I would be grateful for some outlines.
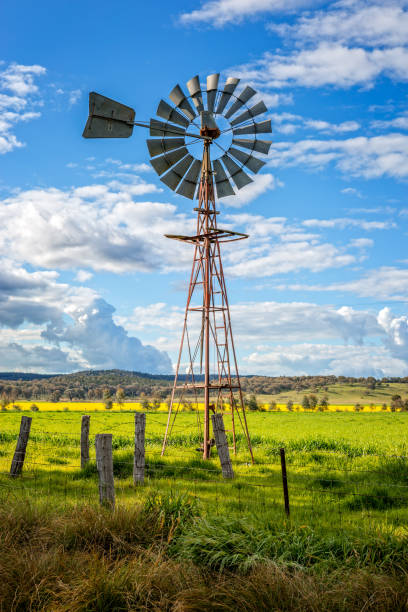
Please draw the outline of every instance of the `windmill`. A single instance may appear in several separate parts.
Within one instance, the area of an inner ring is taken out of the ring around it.
[[[239,190],[254,181],[247,172],[257,173],[266,163],[252,153],[268,154],[272,142],[258,138],[258,134],[272,133],[271,120],[255,121],[268,110],[263,101],[251,102],[258,92],[247,85],[236,95],[239,78],[228,78],[223,87],[219,89],[219,74],[210,74],[206,80],[206,88],[202,88],[199,77],[195,76],[187,82],[188,96],[177,84],[169,94],[171,104],[161,99],[156,112],[157,117],[147,122],[136,122],[134,109],[93,92],[89,96],[89,115],[83,134],[84,138],[125,138],[131,136],[134,126],[149,128],[150,137],[147,141],[151,164],[164,184],[181,196],[198,201],[194,210],[197,214],[196,231],[194,235],[165,235],[169,238],[193,245],[194,253],[180,346],[162,450],[164,454],[176,417],[184,398],[193,396],[197,404],[202,397],[204,401],[204,424],[197,410],[198,425],[202,438],[203,459],[209,458],[211,450],[210,427],[210,412],[229,411],[234,454],[237,447],[236,426],[238,421],[241,426],[252,460],[253,456],[231,325],[230,313],[221,255],[221,245],[245,239],[248,235],[218,227],[216,199],[237,195],[233,187]],[[199,142],[199,153],[195,154]]]

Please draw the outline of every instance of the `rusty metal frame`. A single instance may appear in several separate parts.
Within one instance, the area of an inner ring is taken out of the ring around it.
[[[244,400],[239,376],[234,342],[232,332],[229,306],[221,256],[221,244],[249,238],[247,234],[217,228],[217,212],[215,203],[213,174],[210,157],[211,140],[204,140],[203,145],[204,149],[200,179],[197,214],[197,230],[194,236],[168,235],[166,237],[195,245],[194,254],[180,345],[165,434],[161,454],[164,454],[180,406],[187,391],[193,390],[197,402],[200,392],[204,391],[204,421],[202,453],[204,459],[208,459],[210,454],[210,411],[222,411],[226,400],[230,403],[231,429],[234,455],[236,452],[236,420],[238,419],[243,431],[252,462],[254,461],[245,410]],[[189,330],[189,313],[202,312],[201,330],[193,352],[191,346]],[[179,375],[183,352],[187,348],[188,366],[186,381],[179,383]],[[198,381],[195,372],[198,350],[200,350],[200,372],[204,372],[204,382]],[[213,376],[210,372],[210,349],[214,348],[217,371]],[[199,292],[202,304],[193,306],[192,299]],[[198,416],[199,428],[201,423]],[[202,292],[196,290],[202,288]]]

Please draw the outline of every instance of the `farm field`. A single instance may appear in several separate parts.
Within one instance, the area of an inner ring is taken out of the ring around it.
[[[135,488],[132,478],[134,413],[109,411],[91,413],[91,463],[82,471],[79,466],[80,412],[41,412],[24,412],[33,419],[23,476],[12,481],[7,475],[14,450],[22,413],[0,412],[0,525],[8,525],[13,512],[21,529],[32,529],[31,524],[44,523],[64,540],[67,534],[60,521],[66,521],[72,530],[74,520],[85,529],[84,522],[108,521],[110,550],[119,544],[111,534],[120,529],[122,545],[141,570],[147,554],[139,551],[155,548],[163,564],[186,564],[192,573],[224,569],[232,582],[250,571],[253,582],[260,579],[255,569],[262,563],[271,581],[271,563],[292,574],[285,577],[285,589],[296,589],[293,571],[307,574],[312,582],[317,574],[322,585],[334,571],[340,581],[348,571],[368,573],[398,583],[396,598],[402,594],[399,573],[408,571],[407,541],[408,505],[408,465],[407,461],[408,413],[249,413],[248,418],[256,465],[251,464],[242,435],[238,435],[238,455],[233,457],[234,481],[223,481],[215,450],[211,461],[203,462],[198,451],[197,414],[185,412],[178,415],[166,455],[161,459],[160,450],[166,419],[165,413],[148,413],[146,431],[146,483]],[[113,433],[115,485],[117,508],[113,516],[98,507],[98,483],[92,441],[96,433]],[[282,446],[286,452],[291,518],[284,514],[279,450]],[[156,526],[159,535],[145,535],[142,544],[129,543],[129,520],[147,534],[146,513]],[[100,610],[104,607],[83,607],[68,598],[71,607],[31,608],[36,609]],[[190,600],[190,607],[174,608],[162,602],[149,609],[200,610]],[[190,587],[205,589],[205,580],[194,575]],[[321,608],[316,606],[297,609],[360,609],[350,602],[348,607]],[[77,534],[69,546],[78,547],[83,536]],[[246,607],[238,602],[236,609],[277,609],[266,607]],[[135,606],[111,608],[121,610],[149,608]],[[218,588],[227,588],[217,572]],[[245,592],[242,602],[250,596]]]

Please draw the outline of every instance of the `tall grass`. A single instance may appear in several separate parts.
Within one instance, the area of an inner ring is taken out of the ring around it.
[[[189,499],[177,496],[165,497],[156,494],[145,504],[129,508],[119,507],[113,513],[96,507],[82,506],[66,511],[43,504],[21,506],[13,503],[0,506],[0,609],[5,611],[96,612],[148,610],[169,611],[235,610],[245,612],[268,612],[272,610],[322,611],[405,610],[408,596],[406,540],[372,535],[361,539],[327,537],[312,530],[273,525],[263,526],[251,521],[228,521],[226,517],[203,521]]]

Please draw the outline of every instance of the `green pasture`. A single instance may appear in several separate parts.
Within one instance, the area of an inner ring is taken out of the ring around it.
[[[327,531],[343,531],[357,533],[374,530],[402,535],[408,520],[408,464],[406,459],[408,435],[408,413],[249,413],[248,419],[255,459],[253,466],[241,432],[237,436],[238,453],[232,460],[236,478],[232,481],[223,480],[215,450],[211,461],[203,462],[198,451],[199,439],[196,413],[181,413],[177,416],[165,457],[161,458],[160,453],[167,415],[162,413],[148,413],[146,433],[146,481],[144,485],[135,487],[132,480],[133,412],[99,412],[91,415],[91,464],[81,472],[79,465],[79,445],[81,414],[52,412],[26,413],[33,418],[23,477],[11,481],[8,473],[20,425],[21,413],[7,412],[0,413],[0,499],[10,499],[28,502],[38,500],[53,507],[68,506],[81,502],[98,503],[98,488],[93,443],[94,434],[113,433],[115,485],[118,505],[129,505],[159,496],[184,496],[195,503],[203,516],[251,517],[266,524],[287,524],[283,506],[279,448],[284,447],[286,451],[292,525],[302,528],[323,528]],[[227,430],[229,417],[225,416]]]
[[[408,384],[403,382],[393,383],[383,383],[379,384],[373,389],[369,389],[365,384],[355,383],[337,383],[323,387],[312,388],[305,390],[293,390],[272,394],[257,393],[257,398],[259,403],[270,403],[272,400],[278,404],[284,404],[289,400],[296,404],[301,404],[304,395],[316,394],[319,397],[327,396],[329,405],[354,405],[358,403],[362,405],[381,405],[384,403],[390,406],[393,395],[399,395],[405,400],[408,396]]]

